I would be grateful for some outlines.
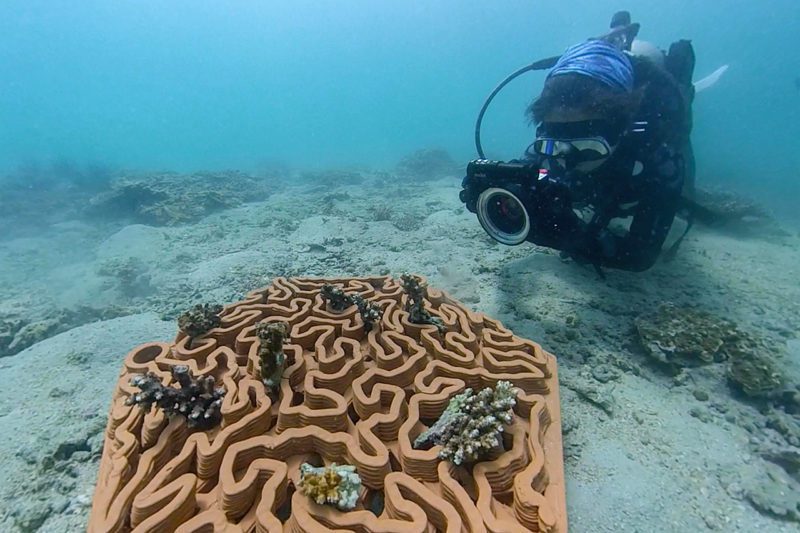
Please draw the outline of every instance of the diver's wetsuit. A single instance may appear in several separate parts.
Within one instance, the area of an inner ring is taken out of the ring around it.
[[[637,89],[644,88],[644,97],[635,121],[645,130],[637,133],[635,124],[621,141],[613,155],[598,170],[586,176],[566,175],[557,177],[558,182],[566,186],[567,196],[572,207],[588,206],[594,213],[590,221],[585,221],[570,208],[552,209],[562,201],[563,192],[555,188],[538,200],[531,213],[532,229],[529,239],[534,243],[564,251],[578,261],[605,267],[636,271],[646,270],[655,263],[679,206],[685,174],[683,155],[691,126],[687,100],[671,75],[645,58],[632,58]],[[632,216],[629,231],[614,233],[607,228],[611,218]]]

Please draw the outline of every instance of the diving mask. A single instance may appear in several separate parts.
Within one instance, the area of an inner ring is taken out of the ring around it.
[[[620,135],[619,131],[611,126],[608,122],[596,120],[589,120],[576,122],[543,122],[537,130],[537,138],[529,148],[536,154],[547,157],[567,160],[574,163],[601,161],[609,157],[613,151],[613,145],[618,142]]]
[[[611,155],[612,149],[607,140],[602,137],[571,139],[557,139],[541,137],[535,140],[532,146],[534,152],[542,156],[567,159],[576,163],[602,160]]]

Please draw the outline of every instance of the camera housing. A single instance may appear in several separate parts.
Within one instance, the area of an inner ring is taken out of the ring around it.
[[[536,186],[542,172],[538,162],[518,161],[507,162],[479,159],[468,162],[464,186],[460,196],[470,210],[476,213],[480,223],[489,236],[502,244],[511,245],[519,245],[528,239],[531,228],[530,206]]]

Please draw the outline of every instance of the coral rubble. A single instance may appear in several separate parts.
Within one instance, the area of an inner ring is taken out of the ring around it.
[[[305,462],[301,467],[301,474],[299,488],[301,492],[319,504],[327,504],[334,505],[341,511],[352,511],[356,506],[361,488],[361,480],[356,471],[355,465],[338,465],[334,463],[326,467],[315,467]]]
[[[427,288],[415,296],[417,305],[440,317],[447,333],[409,323],[404,282],[385,276],[353,279],[276,278],[269,287],[250,292],[243,301],[226,306],[224,325],[193,349],[179,336],[174,343],[150,342],[129,352],[112,400],[88,531],[321,531],[357,529],[366,533],[382,531],[567,531],[556,359],[535,343],[519,337],[492,318],[470,311],[445,293],[426,286],[424,278],[413,277],[415,286]],[[320,291],[325,284],[338,287],[346,295],[359,296],[383,311],[369,332],[353,308],[338,313],[320,305]],[[208,425],[191,432],[182,417],[142,416],[142,410],[134,404],[159,407]],[[412,445],[422,428],[445,413],[425,438],[442,443],[444,461],[438,448],[418,449]],[[163,386],[171,368],[180,368],[175,388]],[[227,393],[212,393],[212,381],[224,386]],[[180,396],[195,386],[202,393]],[[479,459],[479,464],[455,466]]]
[[[142,263],[134,258],[121,258],[117,257],[104,261],[96,271],[99,276],[106,277],[115,280],[118,290],[125,296],[129,297],[144,296],[151,292],[150,277]]]
[[[189,346],[194,339],[203,335],[221,324],[221,320],[219,316],[224,307],[220,305],[205,303],[207,304],[198,304],[189,310],[180,315],[178,319],[178,328],[189,337]]]
[[[6,316],[0,315],[0,358],[13,355],[45,339],[73,328],[92,322],[111,319],[130,314],[130,310],[124,307],[110,306],[103,308],[87,306],[78,306],[74,308],[55,309],[33,322],[17,316]]]
[[[178,365],[171,368],[173,378],[181,387],[164,386],[159,376],[153,373],[141,374],[133,376],[130,381],[131,386],[139,388],[141,392],[135,393],[128,398],[125,405],[139,405],[148,412],[154,404],[169,416],[178,415],[185,417],[190,428],[206,429],[216,426],[221,421],[221,414],[220,410],[225,391],[223,387],[216,388],[214,376],[207,376],[195,379],[187,366]]]
[[[420,180],[426,180],[443,177],[449,174],[459,172],[461,168],[444,149],[422,149],[414,152],[404,157],[397,165],[397,172],[407,179]]]
[[[513,418],[512,410],[516,402],[515,398],[516,394],[510,382],[500,380],[494,389],[488,387],[475,394],[469,389],[451,399],[445,411],[435,424],[416,439],[414,444],[416,448],[428,447],[433,444],[442,446],[439,456],[456,464],[471,463],[484,459],[501,448],[501,435],[503,431],[503,424],[510,424]]]
[[[673,304],[663,304],[653,313],[644,314],[634,319],[641,344],[650,356],[663,363],[673,364],[677,366],[692,366],[727,359],[726,346],[739,335],[734,324],[704,311],[688,307],[680,307]]]
[[[749,396],[764,396],[780,390],[784,380],[773,361],[779,351],[770,347],[766,341],[740,329],[732,322],[703,311],[688,307],[681,307],[671,304],[663,304],[656,312],[642,315],[635,319],[639,339],[646,352],[660,362],[679,367],[718,362],[726,362],[729,382]]]
[[[89,213],[106,217],[127,217],[136,222],[152,225],[176,225],[195,221],[215,211],[237,206],[248,201],[260,200],[268,195],[269,189],[265,182],[239,172],[219,172],[215,173],[178,174],[174,173],[156,173],[119,177],[112,181],[109,189],[94,196],[90,202]]]
[[[783,377],[769,357],[773,353],[761,345],[744,344],[750,349],[741,349],[741,343],[733,353],[728,368],[728,377],[733,384],[749,396],[764,396],[780,389],[784,383]]]
[[[767,224],[776,224],[776,222],[770,215],[764,206],[760,205],[753,200],[729,191],[718,189],[701,189],[696,190],[695,200],[710,212],[717,219],[717,223],[733,226],[743,227],[750,226],[763,226]]]
[[[400,231],[407,232],[413,232],[422,228],[424,221],[424,216],[414,213],[403,213],[393,218],[392,225]]]

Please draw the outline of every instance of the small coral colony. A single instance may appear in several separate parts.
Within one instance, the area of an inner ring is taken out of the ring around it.
[[[436,445],[441,446],[439,457],[456,465],[467,465],[491,458],[503,451],[502,436],[504,425],[513,422],[512,410],[516,402],[516,391],[509,382],[501,381],[494,388],[488,387],[476,392],[469,388],[452,398],[440,418],[414,441],[414,448],[428,449]],[[220,409],[225,392],[224,388],[215,386],[214,377],[194,378],[187,366],[174,366],[171,375],[178,386],[164,386],[157,374],[136,375],[130,383],[142,391],[131,396],[126,402],[149,411],[154,405],[170,416],[184,416],[189,428],[201,430],[211,429],[221,422]],[[354,465],[332,465],[318,467],[305,463],[300,466],[299,490],[317,503],[332,505],[343,511],[352,510],[356,505],[362,484]],[[276,397],[286,362],[283,346],[288,339],[289,325],[284,322],[264,322],[256,324],[256,334],[259,340],[260,378],[270,396]],[[358,294],[346,294],[341,288],[325,284],[319,293],[331,312],[342,312],[355,304],[362,319],[365,331],[372,330],[381,317],[381,309]],[[187,346],[221,324],[222,305],[198,304],[178,318],[179,329],[188,337]],[[441,330],[444,326],[441,320],[423,307],[428,287],[413,275],[404,274],[401,278],[407,298],[405,308],[411,323],[434,325]]]

